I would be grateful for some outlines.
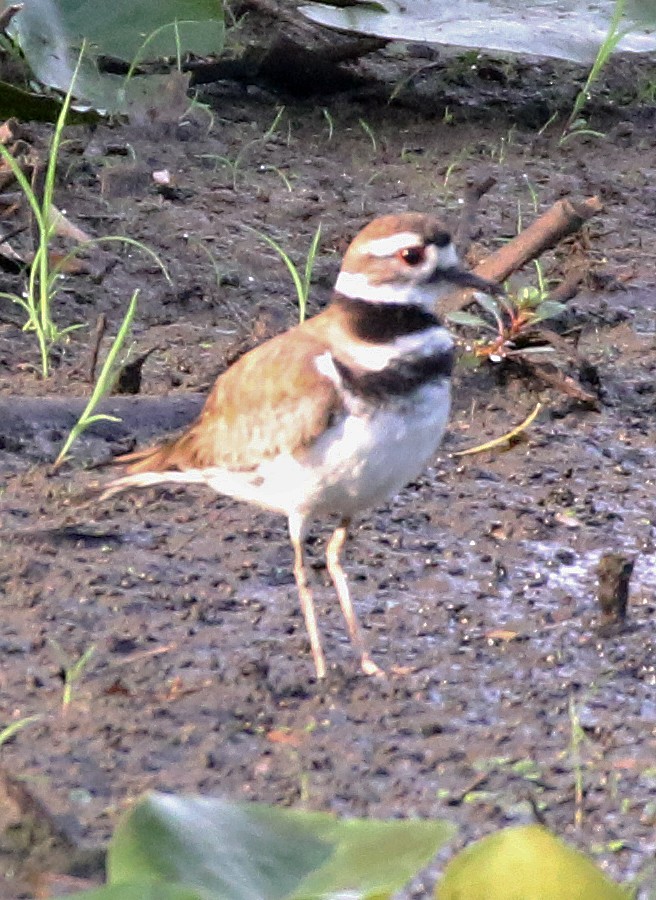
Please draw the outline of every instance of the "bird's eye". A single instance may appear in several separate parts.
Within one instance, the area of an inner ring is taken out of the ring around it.
[[[416,266],[425,260],[425,248],[421,246],[413,246],[404,249],[399,253],[404,262],[410,266]]]

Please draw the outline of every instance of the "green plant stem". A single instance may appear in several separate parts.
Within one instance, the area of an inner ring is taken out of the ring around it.
[[[39,720],[42,716],[38,715],[32,715],[13,722],[8,725],[0,731],[0,746],[1,746],[13,737],[15,734],[28,725]]]
[[[583,108],[587,102],[590,90],[610,56],[622,38],[627,32],[620,29],[620,24],[624,15],[626,0],[616,0],[607,34],[598,51],[583,88],[577,95],[571,112],[561,136],[561,143],[571,135],[570,131],[573,125],[578,119]]]
[[[296,290],[299,313],[299,321],[304,322],[306,315],[307,301],[308,301],[312,275],[321,236],[321,222],[317,228],[313,237],[306,257],[303,275],[302,277],[298,268],[291,258],[278,242],[269,236],[254,229],[248,229],[253,231],[273,249],[278,254],[285,264],[292,278]]]
[[[136,312],[139,291],[135,290],[121,325],[106,357],[91,395],[83,412],[66,439],[52,467],[57,470],[65,460],[72,445],[84,430],[92,424],[98,421],[119,421],[117,417],[105,414],[94,413],[95,408],[111,388],[115,371],[116,360],[128,334]]]
[[[64,712],[67,711],[72,701],[74,684],[81,676],[84,669],[95,652],[95,645],[91,645],[80,657],[77,661],[70,666],[65,667],[64,674],[64,690],[62,698],[62,707]]]
[[[83,43],[72,77],[69,89],[64,99],[54,130],[48,153],[48,158],[43,187],[43,197],[38,197],[35,189],[28,180],[15,159],[4,146],[0,144],[0,153],[12,172],[29,203],[37,226],[38,244],[30,270],[26,298],[4,293],[0,295],[20,304],[27,313],[26,328],[34,330],[37,336],[40,354],[42,378],[47,378],[49,371],[49,354],[50,348],[59,335],[52,318],[51,307],[53,276],[49,264],[50,241],[54,232],[54,220],[52,213],[56,172],[63,131],[71,104],[72,94],[85,50]]]

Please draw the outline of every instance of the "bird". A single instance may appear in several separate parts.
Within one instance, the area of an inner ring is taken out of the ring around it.
[[[364,227],[347,247],[329,305],[323,311],[257,346],[237,360],[216,380],[196,421],[177,437],[115,458],[112,462],[126,466],[125,473],[106,484],[100,500],[122,491],[167,483],[203,484],[219,493],[286,515],[293,552],[293,571],[318,681],[326,677],[326,665],[303,546],[313,520],[335,517],[338,522],[326,544],[326,567],[339,601],[349,637],[365,675],[385,675],[372,657],[356,615],[341,559],[352,518],[386,501],[420,474],[441,443],[450,411],[450,383],[454,360],[454,341],[436,314],[436,301],[457,287],[497,294],[499,287],[460,266],[449,229],[433,214],[404,212],[379,216]]]

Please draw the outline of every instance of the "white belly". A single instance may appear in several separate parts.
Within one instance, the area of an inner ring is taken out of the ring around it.
[[[434,454],[440,442],[448,419],[450,400],[448,383],[426,385],[410,397],[382,409],[357,409],[334,426],[300,459],[287,455],[282,455],[259,466],[256,472],[242,473],[220,470],[206,470],[204,479],[216,490],[286,514],[300,514],[306,519],[318,514],[333,514],[348,517],[385,501],[420,473]]]
[[[317,490],[313,499],[311,511],[351,515],[385,501],[418,475],[433,456],[442,438],[448,418],[450,398],[448,385],[440,384],[426,387],[409,399],[368,416],[351,416],[323,442],[319,442],[312,456],[318,465]]]

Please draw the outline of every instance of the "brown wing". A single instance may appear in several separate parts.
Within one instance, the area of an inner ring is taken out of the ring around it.
[[[297,452],[311,445],[342,409],[342,401],[332,382],[317,371],[315,359],[328,348],[301,325],[292,331],[274,338],[242,357],[217,380],[197,421],[181,436],[159,446],[119,457],[116,461],[131,463],[128,473],[223,466],[243,470],[253,469],[260,462],[281,452]]]

